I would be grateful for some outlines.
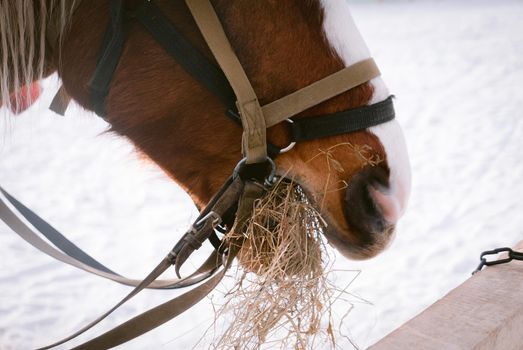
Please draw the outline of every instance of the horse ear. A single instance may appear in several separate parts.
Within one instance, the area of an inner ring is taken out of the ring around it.
[[[20,114],[26,110],[40,97],[42,90],[41,86],[37,81],[32,83],[24,86],[15,92],[11,94],[10,99],[10,108],[13,114]]]

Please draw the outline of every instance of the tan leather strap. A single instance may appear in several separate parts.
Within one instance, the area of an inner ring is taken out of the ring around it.
[[[262,109],[265,119],[266,127],[271,127],[307,109],[349,90],[379,76],[380,72],[374,60],[370,58],[352,65],[307,86],[275,101],[263,106]]]
[[[199,302],[215,288],[225,275],[233,260],[234,255],[229,255],[223,269],[217,274],[204,283],[185,293],[145,312],[133,318],[105,333],[89,341],[72,349],[93,350],[100,350],[109,349],[135,338],[161,325],[184,312]]]
[[[33,232],[33,228],[23,220],[15,214],[15,212],[7,206],[8,201],[2,197],[5,197],[0,192],[0,218],[14,231],[22,238],[35,247],[46,254],[60,261],[75,267],[102,277],[130,286],[138,286],[143,281],[139,280],[126,278],[121,276],[97,269],[83,263],[65,254],[52,246],[40,237],[37,233]],[[174,279],[170,280],[160,280],[150,283],[149,288],[164,288],[179,284],[183,280],[179,279]]]
[[[71,100],[70,96],[65,89],[65,88],[62,84],[59,89],[56,93],[49,107],[50,110],[62,116],[64,116],[67,109]]]
[[[238,231],[243,231],[243,225],[246,221],[252,217],[253,210],[255,201],[261,197],[267,189],[262,185],[253,181],[246,181],[244,187],[242,195],[240,198],[236,215],[235,230]]]
[[[233,50],[213,7],[209,0],[185,0],[197,24],[209,47],[230,83],[234,91],[237,98],[237,105],[243,125],[243,151],[248,164],[266,161],[267,156],[266,145],[266,129],[265,120],[258,99],[242,66]]]
[[[106,312],[99,317],[76,332],[59,341],[44,347],[37,349],[38,350],[44,350],[53,348],[66,342],[76,337],[90,329],[96,325],[111,314],[121,306],[136,295],[150,284],[172,265],[172,261],[169,255],[163,259],[143,281],[119,302]],[[221,259],[216,251],[213,251],[209,257],[197,271],[183,280],[188,280],[194,277],[201,271],[218,268],[222,263]],[[143,333],[141,333],[131,338],[123,338],[118,344],[105,347],[84,347],[91,349],[107,349],[129,340]],[[208,280],[215,280],[222,272]],[[200,285],[186,294],[190,293],[202,286]],[[81,346],[88,345],[89,341]],[[108,332],[99,337],[106,336]],[[148,320],[144,321],[148,326]]]
[[[238,99],[237,103],[244,130],[243,147],[248,163],[259,162],[265,160],[266,154],[266,129],[305,110],[373,79],[380,75],[380,71],[372,58],[358,62],[295,92],[260,108],[256,95],[237,57],[209,0],[185,0],[209,47],[228,79]]]
[[[60,261],[93,274],[130,286],[138,286],[142,280],[130,279],[115,273],[107,269],[103,270],[79,260],[69,253],[64,253],[47,242],[41,237],[41,233],[36,226],[32,225],[30,220],[21,213],[15,203],[9,200],[9,194],[0,187],[0,219],[6,223],[14,232],[38,250]],[[242,192],[243,182],[239,177],[226,182],[209,203],[212,213],[219,217],[223,216],[226,211],[236,203]],[[178,288],[197,283],[211,275],[216,269],[200,270],[189,279],[180,279],[159,280],[151,283],[146,287],[153,289]],[[209,232],[213,231],[216,223],[212,220],[201,219],[202,227],[191,227],[184,237],[195,233],[199,245],[207,239]],[[196,248],[182,239],[180,243],[181,250],[177,253],[176,266],[177,272],[188,257]]]
[[[67,29],[68,24],[61,23],[61,18],[65,15],[61,12],[65,11],[69,13],[70,21],[80,3],[80,0],[74,0],[67,3],[67,5],[63,5],[61,1],[54,2],[54,6],[50,12],[49,20],[46,27],[46,36],[47,48],[53,55],[61,44],[61,38],[63,34],[63,31]],[[49,107],[49,109],[60,115],[64,116],[71,99],[61,84],[60,88],[55,95]],[[60,8],[57,6],[70,6],[70,8]]]
[[[222,270],[214,276],[195,288],[173,299],[143,313],[99,336],[74,348],[78,350],[100,350],[107,349],[117,346],[137,337],[159,326],[186,311],[203,299],[218,285],[225,275],[242,245],[244,237],[239,235],[235,240],[229,242],[228,253],[226,258],[221,257],[214,251],[214,266],[217,266],[217,261],[224,264]],[[237,220],[234,226],[236,230],[241,230],[248,219],[251,215],[254,203],[265,191],[263,186],[251,181],[247,181],[240,199]],[[114,311],[118,307],[135,295],[143,288],[139,286],[118,304],[101,317],[67,339],[74,337],[90,328]],[[161,274],[172,262],[164,259],[144,281],[144,284],[149,283]],[[213,264],[212,255],[206,263]],[[51,347],[62,343],[60,342],[49,346]],[[47,349],[47,347],[38,350]]]
[[[228,258],[225,264],[221,253],[215,250],[198,270],[186,278],[179,280],[178,286],[186,286],[195,281],[201,282],[205,278],[209,277],[222,266],[224,267],[218,274],[186,293],[146,312],[78,347],[82,349],[106,349],[128,341],[162,324],[193,306],[214,289],[224,275],[236,254],[236,249],[229,249]],[[221,218],[227,210],[239,200],[240,195],[243,195],[243,189],[244,181],[237,177],[225,184],[204,210],[204,212],[214,213],[218,216],[206,215],[197,221],[183,238],[194,234],[195,241],[191,241],[198,245],[207,238],[200,231],[213,230],[217,222],[214,218]],[[75,333],[42,349],[48,349],[64,343],[74,338],[90,329],[108,316],[122,305],[151,284],[165,271],[174,264],[182,265],[186,258],[178,255],[183,253],[185,248],[193,245],[181,239],[169,253],[138,286],[113,307],[105,313]],[[196,249],[191,246],[189,253]]]
[[[209,238],[209,232],[213,231],[221,219],[229,209],[231,209],[243,194],[244,183],[239,176],[231,180],[230,185],[225,185],[226,189],[221,194],[220,192],[212,199],[210,203],[213,203],[212,208],[202,226],[197,228],[193,226],[183,237],[181,241],[183,244],[180,250],[176,252],[175,270],[178,276],[181,267],[198,246],[200,245]]]

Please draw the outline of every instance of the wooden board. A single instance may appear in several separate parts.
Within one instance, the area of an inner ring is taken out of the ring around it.
[[[420,314],[369,348],[369,350],[437,350],[471,349],[478,350],[523,350],[523,261],[513,261],[508,264],[487,267],[456,288]],[[523,252],[523,240],[514,249]]]

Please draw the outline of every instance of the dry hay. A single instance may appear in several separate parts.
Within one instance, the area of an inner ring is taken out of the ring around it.
[[[216,320],[223,315],[229,316],[231,323],[212,347],[226,349],[259,349],[265,342],[270,342],[272,348],[312,349],[315,344],[330,343],[330,347],[335,348],[335,340],[331,319],[330,308],[336,288],[329,282],[327,271],[331,261],[325,248],[321,235],[326,225],[319,214],[311,205],[300,187],[290,180],[281,180],[261,199],[255,205],[252,219],[248,221],[246,230],[242,233],[231,233],[229,238],[237,239],[239,235],[244,235],[245,239],[238,256],[240,267],[237,272],[239,277],[234,287],[227,295],[227,302],[216,312]]]
[[[229,324],[211,346],[215,349],[252,349],[271,348],[292,349],[341,348],[336,339],[341,336],[355,348],[359,348],[349,337],[341,332],[345,318],[353,307],[353,302],[368,302],[346,291],[354,279],[341,290],[332,281],[333,274],[332,265],[334,260],[328,251],[322,234],[327,225],[319,213],[312,205],[299,185],[288,179],[280,179],[261,199],[255,202],[254,210],[245,230],[238,232],[232,230],[227,237],[232,241],[244,241],[237,256],[239,264],[235,284],[226,294],[226,301],[215,311],[215,324],[225,316]],[[331,172],[346,172],[334,155],[337,150],[349,150],[361,167],[378,165],[383,160],[369,145],[354,145],[346,141],[323,150],[309,160],[311,161],[319,157],[326,159],[326,179],[324,193],[346,189],[347,183],[331,184]],[[334,324],[333,304],[340,301],[344,302],[339,323]]]

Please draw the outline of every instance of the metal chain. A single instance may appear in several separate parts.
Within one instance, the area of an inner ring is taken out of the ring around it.
[[[523,252],[519,252],[515,251],[507,247],[503,247],[505,248],[500,248],[483,252],[480,256],[480,263],[476,269],[472,274],[474,274],[482,270],[483,266],[490,266],[508,263],[514,260],[518,260],[523,261]],[[492,255],[496,255],[500,253],[504,253],[505,251],[508,255],[508,257],[495,260],[487,260],[486,256]]]

